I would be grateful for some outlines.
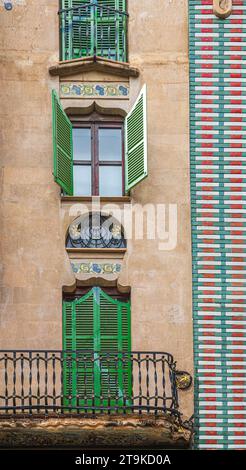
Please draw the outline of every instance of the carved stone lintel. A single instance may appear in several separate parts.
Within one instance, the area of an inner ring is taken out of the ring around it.
[[[224,19],[228,17],[231,14],[232,10],[232,0],[213,0],[213,10],[215,15],[220,18]]]

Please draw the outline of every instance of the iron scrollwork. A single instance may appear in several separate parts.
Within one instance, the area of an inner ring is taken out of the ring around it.
[[[126,248],[126,242],[123,229],[116,219],[111,216],[100,214],[102,213],[93,213],[76,220],[70,225],[66,242],[66,248]]]

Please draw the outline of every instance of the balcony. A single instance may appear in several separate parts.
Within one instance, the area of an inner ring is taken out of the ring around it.
[[[72,415],[119,414],[168,414],[180,418],[178,399],[178,395],[175,364],[171,354],[155,352],[145,353],[140,352],[118,353],[99,353],[83,351],[70,352],[62,351],[0,351],[0,416],[21,414],[25,416],[58,414]]]
[[[127,62],[127,29],[128,15],[125,8],[125,2],[120,2],[119,10],[100,4],[95,0],[90,3],[89,0],[87,4],[82,4],[77,7],[62,9],[59,10],[60,33],[60,61],[67,61],[87,57],[99,57],[120,62]]]
[[[88,351],[7,351],[0,351],[0,447],[49,447],[108,448],[114,448],[121,443],[121,447],[127,449],[141,446],[151,448],[190,448],[192,433],[190,422],[184,423],[181,418],[178,400],[178,389],[187,388],[191,383],[191,377],[186,373],[177,371],[173,357],[167,353],[155,352],[99,353]]]

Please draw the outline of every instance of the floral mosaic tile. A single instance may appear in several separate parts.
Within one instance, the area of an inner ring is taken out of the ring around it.
[[[126,83],[86,83],[70,82],[60,83],[60,96],[63,98],[106,98],[129,99],[129,85]]]
[[[71,263],[72,267],[74,273],[79,274],[79,273],[86,274],[92,274],[90,273],[99,274],[115,274],[120,273],[122,268],[121,264],[117,263],[112,264],[110,263],[104,263],[100,264],[96,263]]]

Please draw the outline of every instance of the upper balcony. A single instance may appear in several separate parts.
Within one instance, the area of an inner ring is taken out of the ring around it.
[[[127,31],[128,15],[126,9],[126,0],[87,0],[62,0],[59,12],[60,30],[60,61],[69,61],[75,59],[93,57],[99,57],[119,62],[127,62]]]

